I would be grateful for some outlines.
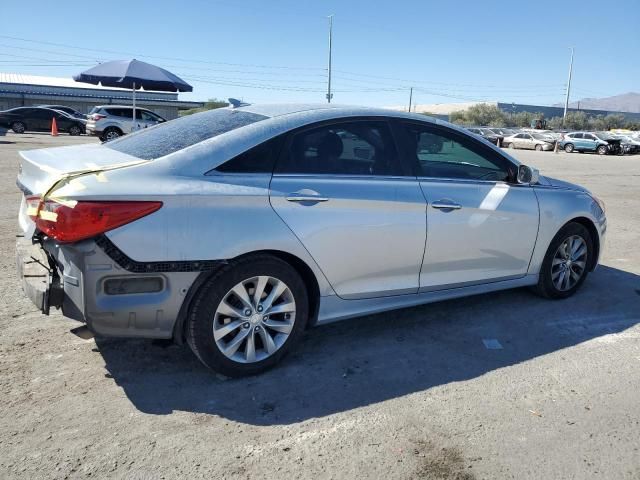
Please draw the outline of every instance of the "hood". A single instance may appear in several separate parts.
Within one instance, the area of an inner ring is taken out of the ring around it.
[[[555,188],[573,190],[581,191],[586,193],[590,193],[587,189],[579,185],[546,176],[540,175],[539,182],[540,185],[549,186]]]

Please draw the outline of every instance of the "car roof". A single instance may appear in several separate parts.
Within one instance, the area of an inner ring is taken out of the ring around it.
[[[133,105],[122,105],[112,104],[109,104],[105,105],[98,105],[93,108],[122,108],[133,109]],[[136,106],[136,110],[149,110],[148,108]]]

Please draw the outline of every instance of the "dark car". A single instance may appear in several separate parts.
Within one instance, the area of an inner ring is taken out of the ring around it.
[[[471,127],[466,130],[479,136],[496,145],[500,146],[504,137],[504,136],[495,133],[489,129],[484,127]]]
[[[38,107],[47,108],[64,112],[72,116],[73,117],[86,120],[87,116],[84,114],[70,107],[61,105],[38,105]]]
[[[39,107],[20,107],[0,112],[0,125],[11,129],[16,133],[23,133],[27,131],[51,131],[52,123],[52,119],[55,118],[58,131],[65,132],[71,135],[79,135],[85,132],[85,122],[71,116],[64,112],[52,109]]]

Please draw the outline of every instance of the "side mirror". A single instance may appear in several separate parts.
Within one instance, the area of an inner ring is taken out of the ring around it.
[[[517,182],[521,184],[537,184],[539,181],[539,170],[535,168],[524,165],[520,165],[518,169]]]

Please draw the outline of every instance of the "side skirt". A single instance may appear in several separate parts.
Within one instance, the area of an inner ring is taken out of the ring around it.
[[[369,314],[373,314],[391,310],[457,298],[509,289],[535,285],[538,281],[538,274],[531,274],[520,278],[477,285],[422,293],[401,295],[369,299],[353,300],[344,300],[337,296],[329,296],[321,297],[317,324],[323,324]]]

